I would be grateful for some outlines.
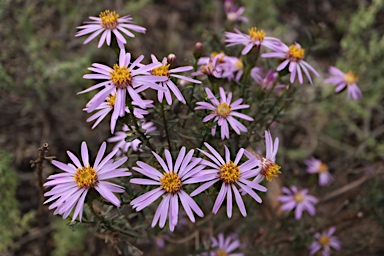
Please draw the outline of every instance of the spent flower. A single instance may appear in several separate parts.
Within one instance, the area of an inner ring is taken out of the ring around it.
[[[251,69],[251,73],[250,74],[251,76],[258,85],[265,90],[276,89],[283,89],[287,86],[283,84],[282,84],[277,81],[276,80],[278,76],[278,72],[277,72],[272,69],[268,70],[265,74],[263,68],[255,67]]]
[[[119,156],[128,152],[129,148],[132,148],[132,151],[136,152],[137,151],[142,151],[141,145],[142,141],[138,138],[128,142],[126,139],[132,132],[132,131],[125,123],[122,128],[122,131],[116,132],[113,137],[109,138],[107,141],[111,143],[116,143],[113,148],[113,150],[118,150],[117,154],[115,155]],[[153,122],[142,122],[141,127],[145,132],[143,133],[146,134],[155,131],[156,129]]]

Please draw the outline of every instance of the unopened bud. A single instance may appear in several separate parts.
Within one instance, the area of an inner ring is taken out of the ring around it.
[[[176,55],[172,53],[170,53],[167,57],[167,61],[169,64],[173,64],[176,60]]]
[[[193,52],[195,58],[198,59],[202,56],[203,52],[203,44],[201,42],[197,42],[195,45],[194,52],[194,54]]]

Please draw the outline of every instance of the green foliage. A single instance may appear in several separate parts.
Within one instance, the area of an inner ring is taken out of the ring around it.
[[[89,255],[84,251],[85,247],[85,239],[88,232],[80,223],[75,226],[69,222],[63,221],[60,217],[56,217],[53,223],[54,229],[53,239],[55,244],[55,248],[52,254],[53,256],[70,255],[85,255],[83,256]]]
[[[18,237],[22,235],[29,227],[29,223],[34,216],[33,212],[28,213],[21,217],[20,211],[18,207],[18,202],[15,195],[16,191],[17,183],[17,175],[15,171],[11,167],[12,160],[12,156],[8,153],[0,149],[0,221],[0,253],[6,251],[13,246],[13,240]]]

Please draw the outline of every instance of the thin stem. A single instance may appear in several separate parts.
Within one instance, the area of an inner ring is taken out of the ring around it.
[[[168,129],[167,122],[165,115],[164,100],[161,104],[161,113],[163,121],[163,124],[166,135],[167,140],[169,148],[169,151],[172,152],[172,148],[170,138]]]
[[[205,141],[206,137],[208,133],[207,132],[207,128],[204,133],[201,141],[198,147],[196,148],[202,148],[203,145]],[[196,157],[198,157],[200,153],[200,151],[198,151]]]
[[[131,117],[133,121],[133,125],[135,126],[136,132],[138,132],[140,136],[143,140],[144,141],[146,141],[146,143],[152,151],[156,151],[156,149],[151,143],[149,139],[145,134],[146,133],[142,132],[138,124],[138,120],[134,114],[134,109],[131,101],[128,100],[128,106]]]
[[[272,92],[277,84],[277,83],[281,78],[281,76],[279,72],[278,75],[275,80],[273,84],[271,89],[269,90],[265,96],[264,98],[263,96],[264,99],[259,106],[254,118],[255,118],[256,121],[258,116],[262,110],[264,106],[265,101],[268,100],[269,97]],[[285,90],[283,94],[287,91]]]
[[[194,92],[195,88],[197,85],[193,85],[192,90],[191,92],[189,101],[186,102],[186,104],[188,107],[186,115],[187,117],[190,112],[194,112],[194,109],[189,105],[192,103],[193,97]],[[182,128],[184,128],[186,124],[187,119],[184,119],[183,123],[182,124]]]

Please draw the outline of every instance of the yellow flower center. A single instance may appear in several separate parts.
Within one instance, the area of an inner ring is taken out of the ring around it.
[[[170,72],[169,73],[169,68],[170,64],[166,63],[165,64],[165,65],[160,66],[156,68],[152,69],[151,73],[153,74],[151,75],[160,76],[169,76]]]
[[[329,169],[327,165],[323,163],[321,163],[318,169],[318,172],[321,173],[328,172]]]
[[[97,179],[97,174],[93,167],[90,167],[89,164],[85,167],[83,167],[77,168],[77,170],[74,176],[74,179],[78,186],[78,187],[83,188],[90,188],[95,186],[98,180]]]
[[[226,103],[220,103],[217,108],[216,111],[218,115],[224,118],[226,118],[229,114],[231,110],[231,106]]]
[[[216,256],[228,256],[227,252],[225,250],[219,249],[221,250],[217,250],[215,253]]]
[[[110,94],[109,97],[106,98],[107,103],[112,107],[114,107],[116,98],[116,94]]]
[[[223,63],[224,61],[224,59],[226,56],[223,51],[219,52],[215,52],[215,51],[211,53],[211,58],[214,59],[217,55],[221,54],[223,55],[218,58],[218,63]]]
[[[221,165],[220,172],[220,179],[224,182],[228,184],[236,182],[240,177],[241,174],[240,171],[239,167],[236,165],[231,161],[230,161],[222,166]]]
[[[213,67],[212,65],[202,65],[201,68],[200,67],[202,73],[208,75],[210,75],[212,73]]]
[[[289,58],[294,61],[297,61],[303,59],[305,52],[305,50],[295,45],[291,45],[289,48],[288,57]]]
[[[329,245],[330,244],[330,240],[328,236],[324,235],[320,237],[319,242],[323,247],[325,247]]]
[[[118,24],[118,20],[119,16],[115,11],[111,12],[110,10],[106,10],[106,11],[100,13],[99,16],[99,17],[101,20],[103,28],[108,29],[112,29],[116,28]]]
[[[276,177],[278,177],[278,174],[282,173],[279,171],[281,167],[278,165],[269,160],[263,159],[262,166],[260,173],[265,177],[267,181],[271,182]]]
[[[297,192],[294,196],[294,200],[298,203],[302,202],[304,199],[304,195],[303,195],[299,192]]]
[[[175,193],[179,191],[182,185],[181,180],[178,174],[171,171],[172,172],[164,173],[164,176],[160,178],[160,183],[163,188],[169,193]]]
[[[344,75],[344,81],[348,84],[346,85],[350,85],[358,81],[358,77],[351,71],[350,71]]]
[[[118,64],[114,64],[113,69],[114,70],[110,72],[110,76],[112,81],[116,87],[120,89],[124,89],[128,87],[131,83],[131,73],[130,69],[126,68],[125,66],[121,67]]]
[[[235,64],[236,67],[240,70],[242,70],[244,66],[242,61],[243,60],[239,59],[238,60]]]
[[[261,41],[259,42],[263,41],[266,35],[266,34],[264,30],[257,30],[257,28],[255,27],[251,27],[248,32],[249,32],[249,37],[250,35],[251,40],[256,41]]]

